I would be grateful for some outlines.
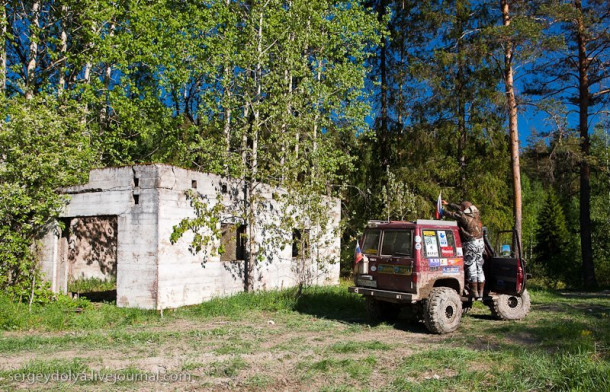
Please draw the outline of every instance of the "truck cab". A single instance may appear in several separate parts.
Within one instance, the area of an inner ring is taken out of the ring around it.
[[[405,221],[369,221],[359,244],[362,256],[353,266],[354,285],[348,291],[365,296],[368,315],[377,319],[391,319],[403,308],[408,307],[421,317],[430,331],[436,333],[446,333],[457,329],[464,310],[472,306],[473,300],[466,288],[463,250],[456,221],[418,220],[413,222]],[[520,255],[520,248],[507,253],[505,244],[503,253],[497,252],[491,245],[486,235],[485,269],[487,285],[483,301],[497,318],[512,319],[525,317],[529,308],[529,297],[525,288],[525,263]]]

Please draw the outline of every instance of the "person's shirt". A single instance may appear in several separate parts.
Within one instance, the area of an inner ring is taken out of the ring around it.
[[[460,236],[463,243],[477,239],[483,238],[482,221],[481,223],[480,213],[476,206],[473,205],[462,211],[459,205],[453,204],[449,204],[446,213],[449,216],[457,220],[460,231]]]

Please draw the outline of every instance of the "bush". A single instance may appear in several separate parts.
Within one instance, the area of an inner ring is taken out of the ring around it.
[[[84,181],[93,161],[93,155],[79,106],[71,102],[59,102],[55,97],[42,95],[30,100],[19,98],[0,98],[0,116],[3,122],[0,132],[0,201],[0,289],[8,294],[13,300],[21,301],[32,296],[43,301],[49,298],[47,287],[41,280],[33,250],[37,240],[47,231],[48,223],[57,216],[67,201],[66,197],[58,193],[57,189]]]

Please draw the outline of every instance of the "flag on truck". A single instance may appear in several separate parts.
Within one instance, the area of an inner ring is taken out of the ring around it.
[[[441,194],[440,192],[437,201],[435,215],[435,219],[441,219],[443,215],[442,201]]]
[[[359,244],[358,240],[356,243],[355,254],[355,259],[354,263],[356,264],[360,261],[361,261],[363,257]]]

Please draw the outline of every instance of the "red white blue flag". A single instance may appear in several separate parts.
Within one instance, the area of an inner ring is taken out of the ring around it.
[[[361,261],[363,257],[359,244],[358,240],[356,243],[355,254],[355,259],[354,263],[356,264],[360,261]]]
[[[435,219],[441,219],[443,215],[443,211],[441,194],[440,192],[437,201],[435,215]]]

